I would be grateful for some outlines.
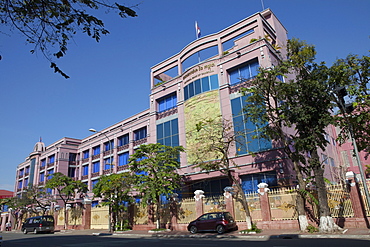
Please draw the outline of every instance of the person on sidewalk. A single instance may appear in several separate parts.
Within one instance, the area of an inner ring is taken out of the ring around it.
[[[6,231],[11,231],[11,222],[7,222],[5,226],[6,226]]]

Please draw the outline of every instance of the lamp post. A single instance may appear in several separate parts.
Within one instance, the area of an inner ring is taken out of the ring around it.
[[[110,159],[109,157],[110,165],[110,174],[112,174],[112,170],[113,162],[112,163],[113,155],[113,149],[111,145],[111,143],[108,137],[105,133],[98,131],[92,128],[90,128],[89,131],[91,132],[98,133],[102,133],[107,138],[110,151]],[[109,232],[112,232],[112,215],[111,203],[109,206],[109,210],[108,214],[109,218],[108,226],[109,228]]]

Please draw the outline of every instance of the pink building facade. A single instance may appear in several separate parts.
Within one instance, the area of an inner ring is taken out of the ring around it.
[[[60,172],[86,183],[91,191],[102,175],[127,171],[129,157],[140,144],[159,143],[171,146],[182,145],[189,151],[197,145],[188,134],[200,119],[213,118],[219,115],[232,122],[234,126],[241,125],[246,134],[245,145],[241,146],[236,145],[230,152],[230,156],[237,166],[234,175],[241,180],[244,192],[256,191],[259,183],[263,182],[268,183],[270,188],[292,185],[296,182],[291,162],[286,158],[278,143],[262,139],[252,139],[251,136],[257,134],[257,129],[251,122],[245,122],[241,111],[246,97],[239,92],[239,88],[248,86],[248,81],[253,79],[258,73],[258,67],[270,67],[285,57],[285,50],[287,39],[287,31],[270,9],[268,9],[250,16],[214,34],[197,39],[185,47],[178,53],[151,68],[151,91],[149,108],[95,133],[83,139],[63,138],[46,147],[41,141],[37,143],[33,151],[24,162],[18,165],[14,192],[20,194],[28,185],[44,186],[49,174]],[[182,196],[192,196],[194,191],[199,189],[205,191],[205,195],[222,194],[225,187],[233,185],[218,171],[207,173],[194,168],[192,152],[185,152],[180,156],[181,168],[178,172],[185,177],[185,183],[181,192]],[[327,163],[326,177],[333,181],[339,181],[348,167],[356,171],[355,166],[342,161],[346,146],[341,147],[335,143],[336,133],[334,128],[328,128],[327,138],[330,143],[327,150],[321,152],[322,161]],[[94,199],[93,205],[99,203],[99,199]],[[364,164],[370,164],[364,158]]]

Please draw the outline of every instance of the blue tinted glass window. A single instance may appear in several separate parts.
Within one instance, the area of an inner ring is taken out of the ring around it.
[[[173,108],[177,106],[177,95],[175,93],[171,93],[173,94],[168,95],[157,100],[158,107],[157,111],[160,112],[162,112]]]
[[[192,83],[194,83],[195,91],[195,95],[200,94],[202,92],[201,89],[201,84],[200,79],[197,80]]]
[[[83,166],[83,174],[81,175],[88,175],[88,168],[89,170],[88,165],[85,166]]]
[[[191,83],[188,85],[189,89],[189,98],[193,97],[195,95],[194,92],[194,85],[195,84]]]
[[[168,136],[171,135],[171,125],[170,121],[168,121],[164,123],[164,136]]]
[[[168,146],[179,146],[178,135],[178,119],[174,119],[161,124],[157,124],[157,143],[159,143]]]
[[[218,75],[213,75],[211,76],[210,77],[211,89],[214,90],[212,89],[217,89],[219,86],[218,79]]]
[[[99,172],[100,168],[100,162],[98,161],[99,162],[94,162],[93,165],[93,173]]]
[[[240,82],[239,70],[237,69],[229,72],[230,81],[230,85],[232,85],[236,84]]]
[[[253,78],[257,76],[258,72],[259,65],[258,61],[253,62],[250,66],[251,76]]]
[[[93,148],[93,155],[97,155],[100,154],[100,145]]]
[[[242,106],[239,98],[231,100],[231,102],[232,112],[233,116],[237,116],[242,114]]]
[[[118,138],[118,146],[122,146],[128,144],[129,142],[129,136],[130,135],[126,134],[125,135]]]
[[[184,89],[184,100],[187,100],[189,97],[188,90],[188,86],[185,86]]]
[[[158,124],[157,127],[157,139],[162,139],[163,137],[163,125],[165,124]]]
[[[92,183],[92,188],[96,187],[94,186],[99,182],[98,178],[97,180],[93,180]]]
[[[85,150],[83,153],[83,159],[85,159],[89,158],[89,150]]]
[[[171,120],[171,125],[172,133],[173,135],[178,134],[178,119],[173,119],[175,120]]]
[[[147,132],[146,127],[144,127],[140,129],[135,131],[134,132],[135,141],[138,140],[143,139],[147,137]]]
[[[129,154],[129,152],[124,152],[126,153],[119,154],[118,159],[119,157],[119,166],[126,165],[128,164]]]
[[[206,92],[210,90],[210,86],[209,77],[205,77],[201,79],[202,92]]]

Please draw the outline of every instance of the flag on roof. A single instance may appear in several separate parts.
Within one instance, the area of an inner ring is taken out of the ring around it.
[[[195,23],[196,34],[196,38],[200,38],[201,34],[200,28],[199,27],[197,21]]]

